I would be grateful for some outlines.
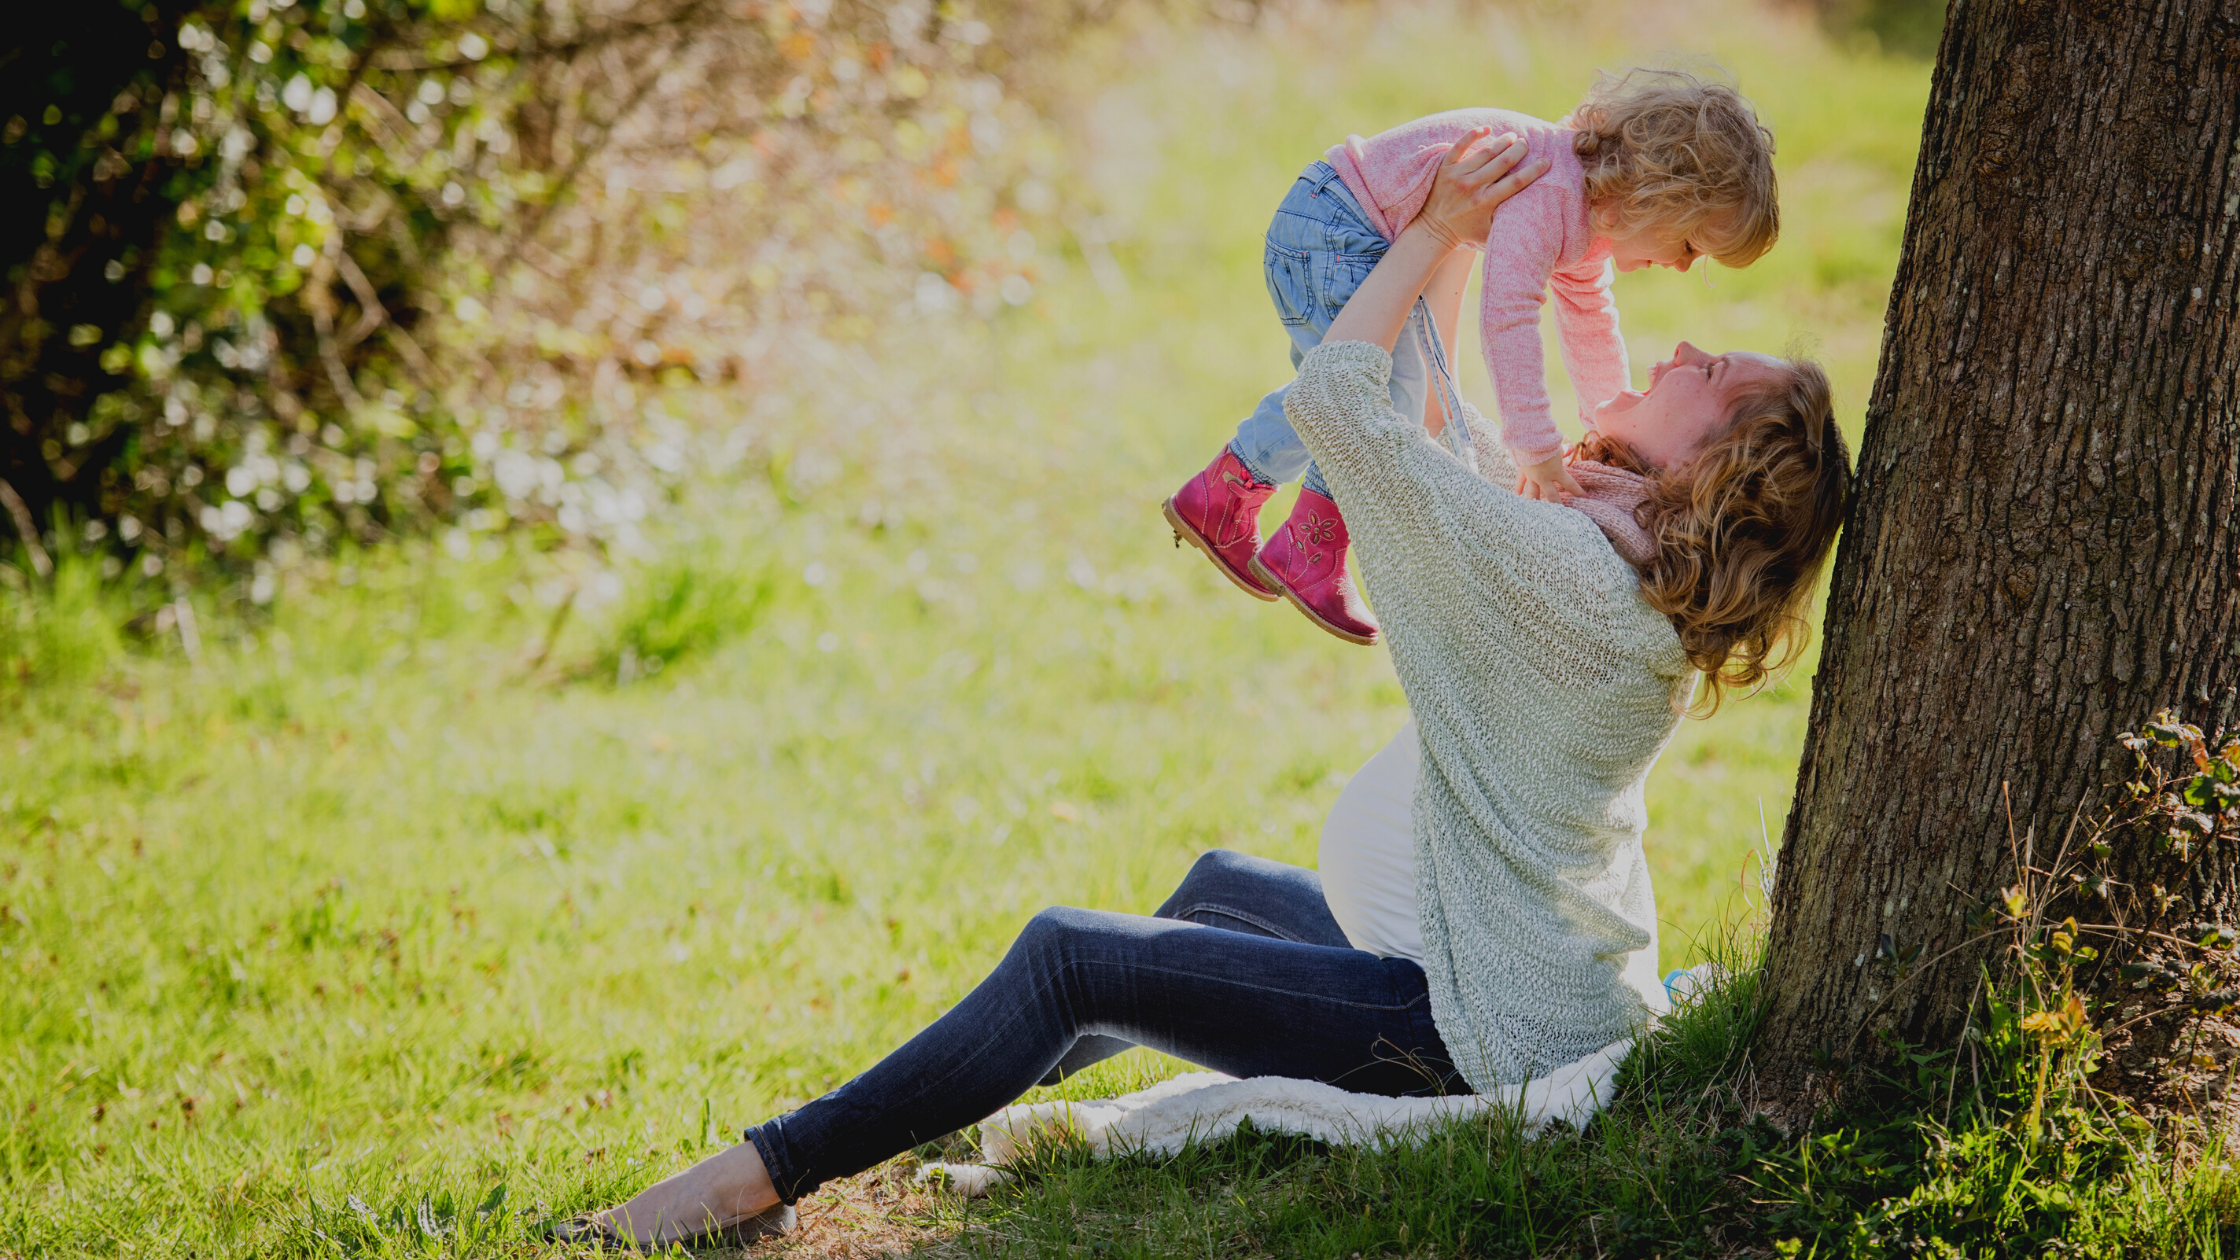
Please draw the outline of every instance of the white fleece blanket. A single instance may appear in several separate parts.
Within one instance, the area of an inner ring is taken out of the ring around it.
[[[1247,1117],[1257,1129],[1302,1135],[1338,1145],[1370,1146],[1419,1140],[1439,1124],[1504,1108],[1519,1113],[1526,1131],[1536,1134],[1554,1120],[1581,1127],[1611,1099],[1618,1070],[1633,1042],[1624,1040],[1542,1077],[1491,1095],[1397,1098],[1351,1093],[1322,1083],[1277,1077],[1240,1079],[1213,1072],[1190,1073],[1114,1099],[1012,1105],[979,1124],[982,1163],[932,1163],[920,1168],[919,1180],[939,1178],[966,1196],[978,1196],[1009,1179],[1003,1169],[1038,1139],[1054,1135],[1079,1135],[1100,1158],[1123,1153],[1176,1154],[1190,1144],[1226,1140]]]

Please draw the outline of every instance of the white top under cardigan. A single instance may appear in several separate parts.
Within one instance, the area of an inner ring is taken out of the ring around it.
[[[1422,936],[1417,905],[1411,802],[1421,764],[1412,719],[1397,736],[1352,775],[1329,812],[1321,833],[1317,865],[1326,904],[1352,947],[1380,956],[1423,962]]]
[[[1649,1012],[1626,967],[1654,941],[1654,906],[1642,844],[1645,777],[1678,723],[1695,678],[1669,622],[1641,599],[1638,576],[1583,513],[1513,493],[1514,467],[1483,419],[1466,411],[1482,477],[1389,408],[1390,354],[1366,342],[1326,342],[1309,353],[1286,397],[1287,415],[1335,491],[1417,727],[1421,765],[1411,807],[1418,917],[1433,1019],[1461,1075],[1480,1093],[1539,1077],[1637,1034]]]
[[[1350,777],[1331,810],[1321,832],[1317,865],[1327,906],[1352,947],[1383,957],[1423,962],[1422,934],[1417,904],[1412,807],[1421,761],[1416,728],[1411,718],[1391,741]],[[1652,923],[1650,944],[1629,956],[1623,974],[1628,986],[1641,994],[1649,1008],[1660,1015],[1670,1012],[1670,998],[1658,975],[1658,947]]]

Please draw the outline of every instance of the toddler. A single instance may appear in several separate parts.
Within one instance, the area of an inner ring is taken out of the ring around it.
[[[1427,116],[1364,140],[1353,135],[1308,168],[1279,207],[1266,237],[1265,275],[1297,367],[1365,277],[1425,203],[1442,160],[1454,145],[1505,131],[1520,140],[1547,172],[1503,204],[1483,245],[1481,338],[1502,418],[1503,439],[1522,474],[1519,491],[1541,499],[1584,493],[1568,472],[1546,389],[1537,313],[1552,289],[1562,352],[1583,416],[1631,385],[1610,286],[1612,273],[1657,265],[1683,271],[1705,255],[1731,267],[1747,266],[1771,248],[1778,230],[1771,134],[1736,90],[1686,72],[1640,69],[1599,79],[1584,101],[1558,124],[1500,109],[1470,108]],[[1348,534],[1335,502],[1284,415],[1285,386],[1265,396],[1217,458],[1165,503],[1165,514],[1178,535],[1206,553],[1232,582],[1259,599],[1287,598],[1320,627],[1353,643],[1374,644],[1379,629],[1347,573]],[[1394,355],[1390,397],[1399,414],[1443,424],[1458,455],[1472,458],[1452,397],[1443,398],[1437,416],[1426,414],[1429,379],[1447,381],[1441,333],[1452,340],[1467,269],[1429,289],[1440,310],[1421,300]],[[1287,521],[1263,548],[1258,513],[1277,485],[1303,473],[1302,491]]]

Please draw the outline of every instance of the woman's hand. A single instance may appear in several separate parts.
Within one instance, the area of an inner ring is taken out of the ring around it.
[[[1449,248],[1481,248],[1490,231],[1494,212],[1503,202],[1551,168],[1545,159],[1524,160],[1529,150],[1521,138],[1510,134],[1488,141],[1492,128],[1479,126],[1454,144],[1438,168],[1433,188],[1415,221]]]
[[[1494,209],[1549,168],[1544,160],[1519,165],[1527,150],[1522,142],[1513,139],[1489,150],[1475,148],[1492,130],[1480,127],[1465,135],[1443,159],[1427,202],[1358,287],[1325,334],[1324,342],[1365,341],[1391,352],[1413,306],[1438,267],[1459,248],[1479,245],[1489,230]]]

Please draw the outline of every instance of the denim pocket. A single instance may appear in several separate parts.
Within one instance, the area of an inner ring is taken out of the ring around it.
[[[1313,329],[1318,335],[1326,329],[1387,250],[1387,243],[1366,220],[1333,171],[1320,164],[1295,183],[1273,217],[1266,236],[1265,268],[1271,296],[1286,327]]]
[[[1264,260],[1266,279],[1271,298],[1281,321],[1289,327],[1313,326],[1328,327],[1328,316],[1316,324],[1318,305],[1314,262],[1311,254],[1270,242],[1266,245]]]
[[[1381,251],[1374,254],[1329,252],[1318,253],[1314,260],[1319,279],[1316,288],[1322,311],[1319,327],[1326,330],[1383,256]]]

